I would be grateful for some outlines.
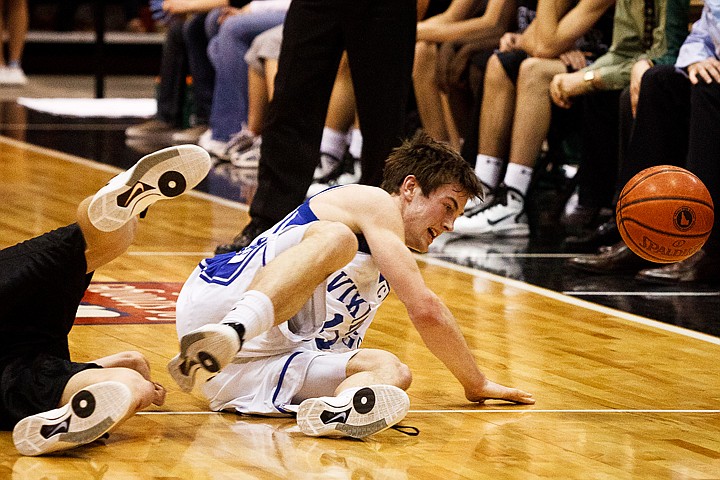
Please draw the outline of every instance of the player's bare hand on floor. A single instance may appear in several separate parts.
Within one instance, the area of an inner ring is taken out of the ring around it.
[[[466,392],[466,396],[469,400],[474,402],[483,403],[487,400],[504,400],[515,403],[524,404],[534,404],[535,400],[532,394],[515,388],[509,388],[486,379],[485,384],[479,392]]]

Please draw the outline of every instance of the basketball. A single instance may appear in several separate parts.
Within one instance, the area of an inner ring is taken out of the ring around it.
[[[714,219],[714,209],[712,199],[707,189],[700,179],[692,173],[680,167],[665,165],[648,168],[635,175],[624,187],[620,195],[616,209],[617,226],[623,240],[632,251],[644,259],[658,263],[672,263],[688,258],[699,250],[710,235]]]

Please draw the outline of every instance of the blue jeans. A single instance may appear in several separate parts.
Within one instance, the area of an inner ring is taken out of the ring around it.
[[[228,141],[231,135],[241,130],[243,123],[247,123],[248,113],[248,67],[244,57],[254,38],[263,32],[282,23],[285,17],[285,11],[271,11],[267,12],[242,14],[229,17],[220,27],[218,34],[211,39],[208,48],[208,55],[215,69],[215,84],[209,125],[213,132],[212,139],[222,141]]]

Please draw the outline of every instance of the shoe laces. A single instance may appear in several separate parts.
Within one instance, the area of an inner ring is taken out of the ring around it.
[[[417,427],[406,425],[396,424],[390,427],[390,428],[406,435],[411,436],[419,436],[420,431]]]
[[[227,152],[232,153],[245,150],[253,145],[256,135],[255,135],[245,128],[231,136],[227,144]]]
[[[329,154],[323,153],[322,155],[330,157],[335,161],[335,164],[328,173],[321,177],[317,179],[314,183],[325,184],[331,184],[338,179],[342,175],[347,172],[348,167],[345,161],[337,158]]]

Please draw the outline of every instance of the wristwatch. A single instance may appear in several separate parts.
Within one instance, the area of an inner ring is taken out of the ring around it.
[[[590,90],[590,91],[594,91],[596,89],[594,83],[593,84],[595,77],[595,71],[593,70],[589,70],[584,73],[583,78],[584,82],[589,86]]]

